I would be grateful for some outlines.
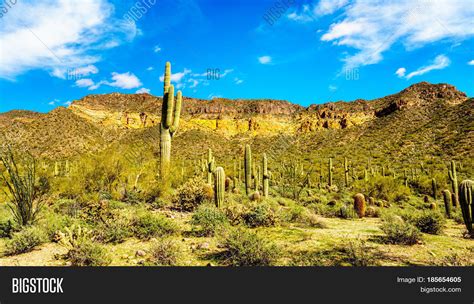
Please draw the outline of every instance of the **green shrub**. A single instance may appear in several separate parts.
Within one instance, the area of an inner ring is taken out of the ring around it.
[[[353,206],[349,205],[342,205],[339,209],[337,213],[337,216],[343,219],[353,219],[358,217],[355,211],[354,210]]]
[[[421,239],[421,233],[416,227],[411,224],[406,222],[401,218],[397,216],[389,215],[384,218],[381,228],[386,235],[386,240],[388,243],[397,244],[412,245],[418,243]]]
[[[411,193],[409,187],[407,187],[392,177],[375,176],[371,178],[366,182],[362,180],[355,183],[355,189],[362,193],[368,193],[368,196],[373,197],[391,202],[400,202],[407,201]]]
[[[130,226],[130,222],[121,218],[119,218],[106,224],[99,225],[95,232],[95,239],[101,242],[106,243],[110,243],[115,244],[122,243],[127,238],[131,236],[132,232]]]
[[[172,234],[177,232],[178,228],[174,222],[161,215],[153,214],[149,212],[142,212],[135,216],[132,222],[132,229],[133,233],[137,238],[146,240],[155,237],[159,237]]]
[[[225,236],[222,246],[226,249],[224,255],[228,263],[233,266],[266,266],[274,264],[279,253],[278,249],[275,245],[264,238],[260,237],[256,232],[249,231],[243,228],[239,228],[233,229]]]
[[[105,266],[110,264],[111,260],[107,253],[106,249],[100,245],[92,241],[88,240],[85,240],[77,243],[77,245],[70,249],[66,255],[66,259],[70,262],[71,266]]]
[[[12,238],[6,245],[6,252],[5,250],[6,255],[14,255],[28,252],[32,250],[37,246],[45,242],[46,240],[46,236],[44,232],[37,227],[33,226],[30,226],[25,228],[19,232],[13,234]]]
[[[291,258],[289,262],[289,266],[328,266],[331,264],[328,260],[328,256],[322,252],[303,251],[299,251],[291,254]]]
[[[177,190],[175,194],[172,199],[172,203],[179,208],[184,211],[192,211],[198,206],[210,198],[212,198],[207,192],[206,185],[200,176],[195,178],[191,179],[181,186]]]
[[[297,223],[309,226],[315,228],[325,228],[327,225],[315,214],[311,212],[307,209],[301,206],[296,205],[284,211],[282,215],[282,220],[293,223]]]
[[[343,244],[339,249],[344,253],[344,257],[345,262],[349,263],[350,265],[360,267],[373,266],[377,265],[378,256],[380,253],[372,246],[368,245],[366,241],[357,239],[358,240],[351,240]]]
[[[273,211],[268,205],[259,203],[253,206],[247,213],[243,214],[243,218],[246,225],[253,228],[256,227],[270,227],[275,225],[276,221],[276,217]]]
[[[11,220],[6,220],[8,221],[1,221],[0,224],[0,238],[10,238],[14,230],[14,228],[13,224]]]
[[[75,224],[77,220],[69,216],[65,215],[59,215],[55,213],[47,213],[43,221],[40,223],[45,231],[49,240],[54,242],[58,240],[58,232],[65,229],[63,228],[69,227]]]
[[[55,204],[54,209],[55,212],[63,215],[67,215],[73,217],[77,217],[81,209],[81,205],[77,200],[73,199],[61,199]]]
[[[212,236],[218,228],[226,225],[229,222],[225,213],[214,206],[205,204],[198,207],[195,213],[193,214],[191,224],[196,227],[198,227],[198,231],[200,235],[205,236]]]
[[[151,246],[151,256],[149,259],[148,264],[155,266],[172,266],[176,265],[178,260],[180,256],[180,247],[178,243],[170,239],[159,239]]]
[[[407,213],[407,215],[402,216],[406,220],[418,228],[422,232],[432,234],[440,234],[444,227],[446,221],[442,214],[436,211],[430,211],[426,210],[426,211],[417,212],[413,213]]]
[[[89,230],[78,225],[74,225],[66,228],[58,233],[59,239],[59,243],[69,251],[65,255],[65,259],[70,262],[71,266],[105,266],[110,264],[111,260],[104,248],[98,244],[92,241],[92,231]]]

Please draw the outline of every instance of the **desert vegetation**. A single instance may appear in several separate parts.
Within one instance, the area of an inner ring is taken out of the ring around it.
[[[472,158],[472,148],[455,156],[416,151],[408,157],[393,157],[399,147],[392,147],[390,142],[379,143],[369,134],[365,142],[354,140],[346,145],[331,143],[331,129],[303,149],[289,137],[263,138],[241,138],[230,148],[199,133],[185,140],[179,136],[182,94],[174,95],[174,86],[170,83],[171,67],[167,62],[164,79],[164,90],[158,140],[153,137],[145,137],[144,141],[155,141],[143,146],[124,149],[118,144],[97,152],[56,159],[32,155],[5,142],[0,155],[1,188],[0,209],[0,265],[61,265],[84,266],[122,265],[174,266],[335,266],[474,265],[474,254]],[[312,144],[326,140],[323,147],[313,151]],[[364,149],[351,149],[351,145],[365,145]],[[191,150],[185,143],[193,141]],[[202,143],[199,149],[194,143]]]

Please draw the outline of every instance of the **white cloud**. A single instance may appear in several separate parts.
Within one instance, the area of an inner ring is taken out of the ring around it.
[[[468,65],[474,65],[474,60],[472,60],[468,62]]]
[[[154,68],[151,66],[147,68],[147,71],[152,71]]]
[[[227,69],[223,71],[225,72],[221,74],[220,77],[223,78],[234,71],[233,69]]]
[[[189,79],[188,82],[191,83],[190,88],[194,88],[198,86],[199,82],[198,80],[194,79]]]
[[[76,76],[80,76],[82,77],[87,76],[91,74],[97,74],[99,71],[97,67],[93,65],[87,65],[89,66],[79,67],[81,68],[76,68],[73,70],[72,71],[75,75]]]
[[[71,105],[72,102],[71,101],[67,101],[63,103],[64,106],[68,106]]]
[[[136,91],[137,94],[143,93],[150,94],[151,90],[147,88],[142,88]]]
[[[160,46],[156,45],[156,47],[155,45],[153,51],[156,53],[160,52],[162,50]]]
[[[271,63],[272,59],[270,56],[264,55],[266,56],[262,56],[258,58],[258,61],[262,64],[267,64]]]
[[[397,1],[391,0],[384,1],[370,0],[356,0],[344,7],[343,19],[332,24],[327,32],[321,37],[322,41],[332,42],[336,45],[353,48],[357,51],[343,59],[345,63],[344,69],[348,69],[380,62],[383,58],[382,54],[397,43],[403,44],[408,50],[443,40],[450,39],[462,40],[474,36],[474,28],[472,20],[474,19],[474,6],[471,1],[453,1],[449,0],[423,1],[401,0]],[[327,7],[327,13],[332,10]]]
[[[331,14],[340,9],[344,6],[348,4],[349,0],[322,0],[315,6],[314,11],[315,15],[320,16]]]
[[[337,90],[337,86],[331,85],[330,84],[328,88],[329,90],[329,91],[333,92]]]
[[[445,68],[449,66],[450,64],[450,59],[444,55],[439,55],[428,65],[421,67],[415,71],[410,73],[406,76],[406,79],[410,79],[413,77],[422,75],[427,73],[433,70],[440,70]]]
[[[14,80],[15,77],[31,70],[40,69],[44,70],[56,77],[65,78],[66,73],[73,69],[89,65],[102,60],[97,51],[115,46],[122,42],[133,39],[137,32],[135,24],[112,18],[114,7],[106,0],[50,0],[46,1],[18,1],[14,8],[1,18],[0,36],[0,78]]]
[[[234,83],[238,85],[243,83],[244,81],[236,77],[235,79],[234,77]]]
[[[52,101],[48,102],[48,105],[54,106],[55,105],[61,101],[59,99],[55,99]]]
[[[402,67],[398,69],[397,70],[395,73],[398,77],[404,77],[406,72],[406,68]]]
[[[107,85],[124,89],[131,89],[136,88],[141,86],[142,84],[138,78],[133,74],[129,72],[124,73],[120,74],[120,73],[113,72],[112,74],[112,78],[113,82],[108,82]]]
[[[302,9],[300,12],[294,11],[287,15],[286,17],[292,21],[301,22],[303,23],[313,21],[314,19],[312,16],[311,10],[309,5],[303,5]]]
[[[78,87],[90,87],[94,85],[94,81],[93,83],[92,79],[84,78],[85,79],[80,79],[75,82],[75,85]]]

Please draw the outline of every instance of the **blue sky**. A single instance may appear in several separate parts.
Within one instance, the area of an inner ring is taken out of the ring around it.
[[[474,96],[474,0],[421,0],[417,1],[343,0],[262,0],[132,0],[54,0],[32,1],[23,0],[10,5],[0,12],[0,112],[16,109],[25,109],[46,112],[89,94],[147,92],[158,96],[162,94],[162,75],[165,61],[172,62],[173,82],[187,96],[208,99],[215,97],[284,99],[304,106],[338,100],[371,99],[398,92],[411,84],[422,81],[451,83],[470,96]],[[208,79],[208,70],[219,70],[220,79]]]

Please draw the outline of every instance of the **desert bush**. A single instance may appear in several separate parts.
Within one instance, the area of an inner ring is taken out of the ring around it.
[[[386,235],[386,240],[388,243],[397,244],[412,245],[418,243],[421,239],[421,233],[416,227],[411,224],[404,221],[401,217],[392,215],[388,215],[383,218],[381,229]]]
[[[141,212],[134,217],[131,224],[133,233],[137,238],[146,240],[155,237],[160,237],[173,234],[173,233],[177,232],[178,228],[176,224],[172,221],[161,215],[153,214],[149,212]]]
[[[123,218],[118,218],[112,221],[111,221],[106,224],[102,224],[98,226],[94,233],[95,239],[101,242],[106,243],[110,243],[115,244],[122,243],[127,238],[131,236],[132,234],[129,221]]]
[[[159,239],[155,241],[150,250],[152,256],[148,260],[148,264],[155,266],[172,266],[176,265],[180,256],[180,247],[178,243],[170,239],[164,238],[166,239]]]
[[[314,252],[310,251],[298,251],[300,252],[295,252],[291,254],[291,257],[289,262],[289,266],[328,266],[330,265],[330,261],[328,260],[328,256],[323,252],[317,252],[319,251]]]
[[[228,204],[224,206],[223,211],[225,214],[228,220],[231,225],[237,225],[242,224],[244,223],[243,216],[247,211],[248,213],[248,209],[242,204],[236,203],[238,204]]]
[[[298,205],[291,207],[284,211],[282,215],[282,221],[290,222],[293,223],[297,223],[309,226],[315,228],[323,228],[327,227],[327,224],[315,214],[309,211],[308,209]]]
[[[180,209],[184,211],[192,211],[198,206],[207,200],[211,198],[207,192],[206,185],[202,179],[198,177],[194,177],[196,178],[191,179],[180,187],[177,190],[175,194],[172,199],[172,203]]]
[[[411,193],[409,188],[402,184],[397,180],[390,177],[377,176],[372,178],[367,182],[361,180],[355,183],[354,188],[362,193],[368,193],[369,196],[379,199],[385,200],[391,202],[400,202],[407,201]]]
[[[21,226],[34,223],[38,215],[45,203],[45,199],[46,189],[43,178],[41,184],[37,182],[36,161],[31,155],[20,157],[14,154],[10,147],[8,146],[0,152],[0,161],[5,168],[6,174],[0,174],[0,178],[6,186],[7,190],[6,193],[10,201],[9,206],[13,214],[15,222]]]
[[[70,262],[71,266],[105,266],[110,264],[111,260],[106,251],[102,246],[94,242],[90,241],[83,241],[79,243],[74,248],[70,249],[66,255],[66,259]]]
[[[341,251],[345,253],[345,261],[351,265],[360,267],[373,266],[377,265],[377,262],[379,253],[374,247],[369,245],[365,240],[355,239],[357,240],[351,240],[343,244],[340,248]]]
[[[6,220],[8,221],[0,221],[0,238],[9,238],[11,237],[14,230],[14,226],[11,220]]]
[[[81,204],[75,199],[59,199],[54,206],[54,211],[57,213],[74,217],[78,216],[81,209]]]
[[[343,205],[338,209],[337,216],[343,219],[353,219],[358,217],[354,209],[351,205],[346,204],[344,205]]]
[[[194,214],[193,213],[191,224],[196,227],[199,234],[203,236],[213,236],[217,228],[224,226],[229,223],[226,214],[221,210],[212,205],[205,204],[199,206]]]
[[[59,243],[69,251],[65,255],[65,259],[73,266],[105,266],[110,264],[111,260],[106,251],[103,247],[92,240],[92,231],[86,228],[84,228],[78,225],[74,225],[66,228],[64,230],[59,232]]]
[[[279,253],[278,247],[264,238],[260,237],[256,232],[249,231],[243,228],[237,228],[229,231],[224,238],[222,245],[225,250],[224,255],[228,263],[233,266],[268,266],[274,264]]]
[[[428,210],[421,211],[410,213],[406,213],[402,216],[405,220],[409,222],[418,228],[422,232],[432,234],[440,234],[444,227],[446,221],[443,215],[436,211]]]
[[[58,235],[59,231],[64,230],[64,228],[73,226],[78,221],[75,219],[67,215],[61,215],[54,213],[46,213],[46,215],[42,221],[37,224],[42,226],[49,240],[54,242],[58,241]]]
[[[243,219],[246,225],[253,228],[258,227],[270,227],[276,225],[276,217],[274,211],[266,204],[257,203],[259,204],[254,205],[243,215]]]
[[[45,242],[46,240],[46,236],[42,230],[37,227],[33,226],[29,226],[18,232],[13,234],[12,238],[6,245],[6,252],[5,250],[6,255],[14,255],[31,251],[37,246]]]

